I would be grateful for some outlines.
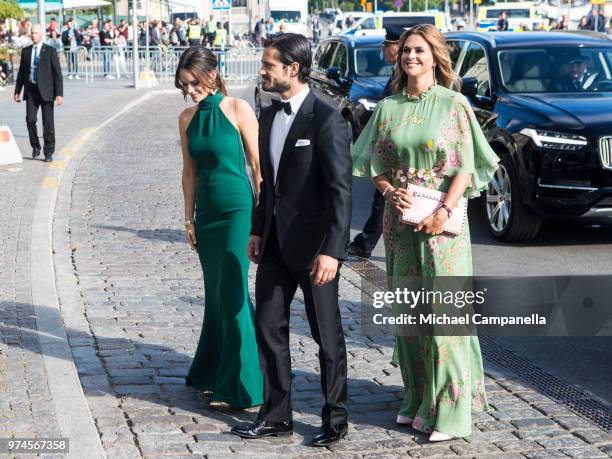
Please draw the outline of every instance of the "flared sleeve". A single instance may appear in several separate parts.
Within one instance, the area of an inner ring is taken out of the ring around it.
[[[374,112],[353,146],[352,154],[353,162],[352,172],[354,176],[366,177],[371,176],[373,177],[384,174],[390,170],[389,164],[391,161],[392,148],[384,148],[388,140],[388,127],[389,121],[384,114],[384,100],[376,105]]]
[[[463,196],[470,198],[478,197],[481,191],[485,189],[498,167],[499,158],[488,143],[469,103],[464,96],[458,95],[452,103],[447,139],[448,144],[446,169],[444,175],[451,177],[458,174],[465,173],[471,174],[471,180]]]

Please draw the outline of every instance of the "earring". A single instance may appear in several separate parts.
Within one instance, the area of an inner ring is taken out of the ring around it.
[[[436,64],[434,64],[432,68],[433,70],[433,85],[435,86],[437,85],[436,72]]]

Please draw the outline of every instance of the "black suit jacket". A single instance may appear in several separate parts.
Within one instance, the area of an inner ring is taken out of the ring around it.
[[[58,96],[63,96],[63,81],[59,59],[56,51],[53,47],[43,44],[40,53],[37,74],[39,92],[43,101],[52,101]],[[33,44],[22,49],[21,59],[15,87],[15,94],[19,94],[30,78],[31,60],[33,49]],[[24,101],[28,96],[25,90]]]
[[[319,253],[342,260],[346,258],[351,218],[351,206],[352,164],[349,133],[345,120],[335,109],[318,98],[311,90],[299,110],[287,135],[279,165],[275,184],[270,153],[270,134],[276,111],[272,106],[263,110],[260,118],[259,139],[260,165],[263,179],[258,205],[255,212],[251,234],[262,237],[262,253],[264,252],[271,226],[273,216],[275,216],[277,235],[282,258],[285,264],[293,269],[310,269]],[[300,139],[310,145],[296,146],[296,142]]]

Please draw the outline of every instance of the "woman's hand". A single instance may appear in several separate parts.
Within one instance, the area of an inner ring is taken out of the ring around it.
[[[427,217],[416,226],[415,231],[422,231],[430,235],[440,235],[443,231],[443,227],[446,222],[449,218],[448,212],[444,208],[440,208],[434,213]]]
[[[190,245],[190,246],[193,251],[197,251],[197,242],[195,232],[195,225],[192,223],[190,223],[185,225],[186,233],[187,240]]]
[[[407,189],[403,188],[396,188],[391,192],[387,193],[386,198],[393,204],[398,213],[403,213],[404,208],[410,208],[413,203],[413,198],[411,193]]]

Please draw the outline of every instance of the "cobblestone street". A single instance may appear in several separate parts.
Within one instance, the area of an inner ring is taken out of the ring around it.
[[[202,393],[184,384],[203,321],[203,282],[199,261],[185,242],[182,222],[181,161],[177,116],[185,105],[179,94],[151,98],[92,137],[71,162],[61,183],[53,224],[53,248],[57,291],[72,355],[88,405],[108,458],[209,457],[289,457],[448,458],[452,457],[505,458],[612,458],[612,436],[595,425],[541,394],[505,368],[485,360],[487,391],[492,411],[475,415],[471,437],[438,444],[428,444],[426,436],[394,422],[404,392],[399,369],[391,365],[392,337],[368,337],[361,334],[361,276],[347,266],[341,271],[340,296],[349,362],[349,399],[350,425],[349,438],[329,448],[315,449],[307,445],[319,427],[322,399],[318,371],[318,361],[299,290],[291,311],[291,349],[294,375],[292,395],[296,433],[291,437],[246,441],[228,433],[235,423],[254,419],[257,409],[227,414],[212,410]],[[41,372],[39,340],[28,295],[29,278],[19,270],[29,256],[27,231],[17,234],[0,220],[1,259],[17,259],[18,270],[7,274],[0,263],[0,436],[60,436]],[[250,289],[253,296],[255,268],[250,269]],[[32,196],[33,190],[24,190],[22,200]],[[3,218],[12,211],[0,206]]]

